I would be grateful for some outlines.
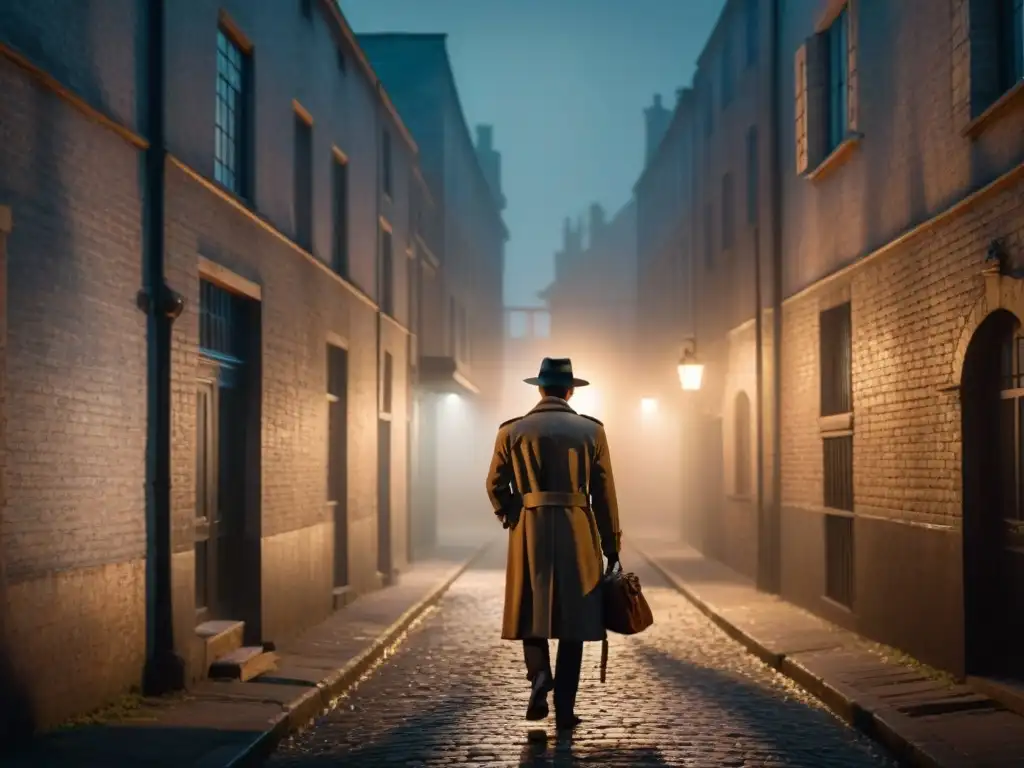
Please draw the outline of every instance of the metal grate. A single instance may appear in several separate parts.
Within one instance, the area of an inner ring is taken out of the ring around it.
[[[824,507],[852,512],[854,507],[853,472],[853,435],[848,435],[823,438],[823,461]]]
[[[852,609],[854,597],[854,517],[848,516],[825,514],[825,558],[826,578],[825,593],[828,598]]]
[[[850,304],[846,303],[820,312],[820,415],[825,416],[852,412],[852,337]]]

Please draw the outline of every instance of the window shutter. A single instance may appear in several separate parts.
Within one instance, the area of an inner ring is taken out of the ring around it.
[[[848,114],[847,127],[850,132],[855,132],[858,128],[858,70],[857,63],[859,0],[848,0],[847,11],[848,26],[847,33],[847,106]]]
[[[809,167],[814,168],[824,160],[827,139],[828,53],[827,37],[825,33],[818,33],[806,40],[806,85],[805,110],[807,125],[807,150]]]
[[[797,49],[794,60],[795,80],[795,133],[796,155],[796,174],[806,173],[809,169],[808,144],[807,85],[807,47],[805,43]]]

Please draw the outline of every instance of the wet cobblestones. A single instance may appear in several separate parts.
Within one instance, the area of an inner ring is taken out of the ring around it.
[[[636,637],[611,636],[607,683],[599,682],[600,644],[587,644],[577,712],[585,721],[571,738],[555,736],[553,717],[541,724],[523,720],[528,690],[520,645],[499,640],[503,592],[503,550],[498,546],[454,584],[441,603],[421,620],[394,654],[338,702],[337,707],[301,733],[283,743],[268,762],[268,768],[317,768],[329,766],[618,766],[636,768],[667,766],[770,768],[862,768],[895,765],[880,749],[829,714],[815,699],[760,662],[724,634],[636,556],[625,553],[625,566],[639,574],[655,616],[656,626]]]

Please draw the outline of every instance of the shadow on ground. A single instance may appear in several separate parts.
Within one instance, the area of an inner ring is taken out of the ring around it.
[[[372,742],[360,742],[360,733],[347,734],[344,741],[298,737],[295,748],[277,754],[272,765],[290,768],[325,768],[329,766],[436,765],[472,762],[508,764],[518,754],[520,768],[563,767],[598,765],[643,768],[687,764],[689,759],[707,760],[711,755],[701,741],[732,745],[741,740],[772,764],[816,768],[841,760],[843,765],[897,766],[879,747],[875,747],[824,710],[808,706],[729,673],[692,664],[646,646],[640,652],[650,672],[684,699],[693,699],[694,715],[707,723],[709,711],[722,713],[709,734],[707,726],[690,727],[685,716],[668,724],[662,716],[654,727],[636,728],[637,736],[621,735],[632,727],[622,724],[621,712],[607,715],[619,734],[605,734],[601,714],[592,714],[574,736],[555,735],[553,727],[510,733],[511,728],[488,729],[480,723],[495,723],[495,706],[511,706],[507,719],[519,722],[521,691],[510,691],[504,702],[491,692],[439,695],[431,709],[406,718],[383,735],[375,733]],[[603,691],[599,683],[584,684],[580,699],[600,700]],[[668,707],[678,709],[678,701],[660,705],[647,699],[637,705],[651,714]],[[327,716],[344,721],[344,712]]]
[[[0,757],[0,764],[5,768],[112,768],[120,766],[186,766],[195,764],[200,760],[212,760],[211,765],[227,765],[240,749],[253,742],[260,734],[256,732],[241,730],[236,731],[177,726],[109,723],[77,726],[48,733],[40,736],[27,746]]]

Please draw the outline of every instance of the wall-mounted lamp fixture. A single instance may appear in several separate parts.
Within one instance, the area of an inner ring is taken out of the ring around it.
[[[704,365],[698,362],[696,354],[696,341],[692,338],[685,341],[681,358],[677,368],[680,382],[682,389],[686,391],[697,391],[701,389]]]
[[[1009,255],[1004,241],[1000,239],[996,239],[991,242],[986,255],[985,265],[986,271],[990,271],[995,272],[1001,275],[1007,275],[1009,272]]]

